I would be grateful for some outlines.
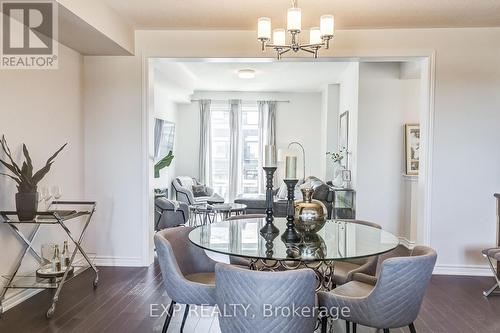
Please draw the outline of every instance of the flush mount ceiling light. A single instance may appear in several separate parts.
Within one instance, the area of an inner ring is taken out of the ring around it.
[[[242,69],[237,72],[239,78],[244,79],[251,79],[255,78],[255,71],[251,69]]]
[[[262,17],[258,19],[258,39],[261,43],[263,52],[268,48],[273,48],[277,53],[277,58],[281,60],[281,56],[291,50],[295,52],[304,51],[313,54],[314,58],[318,58],[318,50],[322,47],[328,50],[330,41],[334,36],[334,15],[322,15],[320,18],[320,27],[316,27],[310,28],[309,35],[309,44],[300,44],[299,37],[301,30],[301,9],[297,7],[297,0],[292,0],[292,8],[288,9],[287,20],[287,30],[283,29],[271,29],[271,19],[267,17]],[[291,44],[286,45],[286,30],[291,34]],[[271,30],[273,34],[271,43]]]

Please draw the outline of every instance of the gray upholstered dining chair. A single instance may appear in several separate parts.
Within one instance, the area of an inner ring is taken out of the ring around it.
[[[352,280],[355,273],[362,273],[370,275],[375,275],[377,267],[378,260],[378,256],[373,256],[365,258],[353,259],[342,261],[335,261],[334,280],[334,284],[338,286],[346,283]],[[341,220],[348,222],[367,226],[379,229],[381,229],[381,226],[375,223],[361,220]]]
[[[170,323],[172,316],[173,308],[176,303],[186,304],[185,310],[181,326],[181,332],[183,331],[190,305],[216,305],[215,290],[215,262],[208,257],[202,249],[192,244],[188,239],[189,232],[195,228],[190,227],[176,227],[159,231],[155,234],[154,239],[165,288],[168,295],[172,299],[162,332],[166,332]]]
[[[250,261],[249,259],[233,256],[229,256],[229,260],[230,264],[248,267],[250,266]],[[267,216],[264,214],[247,214],[245,215],[240,215],[232,216],[226,219],[226,221],[234,220],[251,219],[260,218],[264,218]]]
[[[219,317],[219,324],[222,333],[233,333],[237,332],[246,333],[255,332],[278,333],[306,333],[313,332],[317,321],[315,308],[316,298],[315,294],[316,280],[314,271],[309,269],[299,269],[294,271],[274,272],[268,272],[252,271],[229,265],[218,263],[216,267],[216,296],[219,310],[229,311],[229,313],[221,313]],[[309,309],[310,313],[302,312],[303,316],[293,315],[292,308]],[[290,309],[290,316],[279,309]],[[274,310],[280,310],[276,316]]]
[[[384,330],[384,333],[388,333],[390,328],[397,328],[409,325],[410,332],[415,333],[416,331],[413,323],[417,316],[437,258],[436,252],[431,248],[423,246],[419,246],[414,248],[410,256],[389,258],[384,261],[378,278],[360,273],[355,274],[353,281],[347,283],[328,292],[318,292],[318,300],[321,307],[340,309],[346,307],[350,309],[349,317],[342,317],[342,311],[339,312],[341,319],[352,322],[354,332],[357,324]],[[322,318],[322,332],[326,332],[326,319]]]

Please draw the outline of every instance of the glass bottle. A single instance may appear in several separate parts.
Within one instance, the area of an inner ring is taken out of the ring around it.
[[[55,272],[60,272],[61,270],[61,266],[60,255],[59,246],[57,245],[55,245],[54,250],[54,254],[52,260],[52,270]]]
[[[68,242],[66,241],[64,241],[63,248],[62,256],[61,257],[61,261],[64,265],[66,268],[70,266],[70,260]]]

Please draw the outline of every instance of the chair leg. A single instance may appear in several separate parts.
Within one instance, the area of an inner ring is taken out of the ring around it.
[[[346,324],[346,333],[350,333],[350,322],[346,320],[345,322]]]
[[[357,324],[353,322],[352,325],[353,330],[351,331],[354,333],[356,333],[357,328]]]
[[[186,304],[184,313],[182,322],[180,332],[183,333],[183,331],[187,317],[189,310],[190,305],[188,304]]]
[[[321,333],[326,333],[327,331],[328,318],[326,316],[321,318]]]
[[[416,329],[415,328],[414,323],[411,323],[409,326],[410,333],[416,333]]]
[[[386,333],[390,333],[390,330],[388,329],[383,329],[383,332]]]
[[[170,323],[172,316],[173,312],[173,308],[175,304],[176,303],[172,300],[170,304],[170,306],[168,310],[167,315],[165,322],[163,326],[162,333],[166,333]]]

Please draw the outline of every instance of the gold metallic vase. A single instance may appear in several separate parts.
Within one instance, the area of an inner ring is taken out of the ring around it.
[[[320,201],[312,199],[314,189],[310,188],[305,188],[301,190],[303,197],[303,201],[299,201],[295,203],[294,223],[296,228],[299,232],[316,232],[320,230],[324,225],[326,221],[327,213],[327,209],[324,204]]]

